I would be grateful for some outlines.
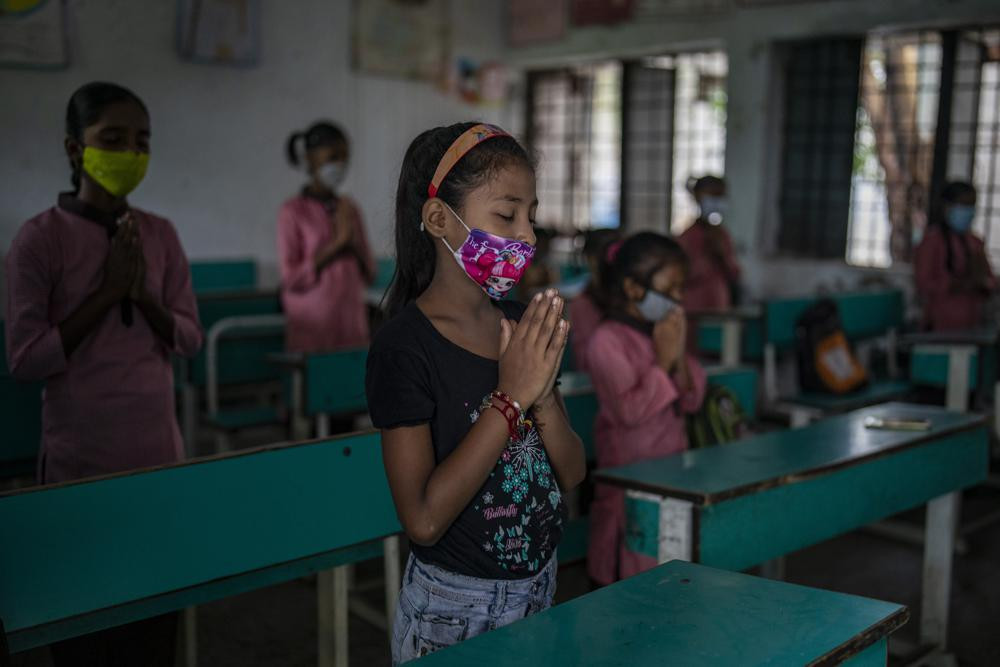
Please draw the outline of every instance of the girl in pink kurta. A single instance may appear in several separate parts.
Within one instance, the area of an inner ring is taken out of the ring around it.
[[[726,212],[726,187],[723,179],[713,176],[705,176],[692,182],[690,189],[700,208],[699,218],[677,239],[689,258],[689,267],[684,296],[684,308],[690,312],[724,310],[733,306],[733,293],[737,288],[740,277],[740,268],[735,256],[730,236],[722,223]]]
[[[605,315],[599,306],[601,278],[607,271],[608,262],[607,257],[609,248],[620,242],[620,231],[612,229],[591,230],[587,235],[583,250],[590,274],[591,279],[585,290],[569,303],[569,317],[573,330],[570,341],[576,370],[583,372],[589,371],[586,352],[591,336]]]
[[[986,301],[997,286],[982,240],[970,231],[975,212],[976,192],[970,183],[954,182],[947,185],[942,192],[942,206],[935,222],[929,226],[914,255],[914,270],[917,293],[923,308],[923,326],[930,331],[940,331],[968,329],[982,326]]]
[[[682,249],[671,239],[646,231],[628,239],[617,252],[609,285],[607,319],[594,331],[587,352],[590,373],[600,406],[595,428],[597,467],[617,466],[669,455],[686,450],[685,416],[698,410],[706,394],[706,375],[698,363],[685,352],[687,323],[680,305],[687,262]],[[655,566],[655,560],[626,551],[623,544],[624,522],[624,492],[598,483],[590,512],[590,535],[588,547],[588,574],[597,584],[605,585]]]
[[[369,334],[365,289],[374,280],[375,268],[359,209],[353,201],[337,193],[347,167],[348,145],[345,134],[331,123],[315,123],[307,132],[293,134],[288,143],[288,157],[293,166],[300,163],[298,143],[304,142],[306,163],[311,179],[299,195],[285,202],[278,214],[278,250],[282,280],[282,298],[286,319],[286,347],[293,351],[316,352],[367,345]]]
[[[175,230],[167,220],[130,206],[124,197],[143,179],[149,153],[149,116],[143,103],[130,91],[113,84],[92,83],[75,92],[67,109],[65,146],[73,172],[74,192],[60,195],[56,205],[23,224],[7,256],[7,358],[12,375],[26,381],[45,381],[39,473],[41,483],[58,482],[180,461],[184,453],[176,419],[171,354],[193,356],[203,342],[188,264]],[[168,614],[55,643],[50,647],[55,667],[99,664],[173,666],[178,615]]]

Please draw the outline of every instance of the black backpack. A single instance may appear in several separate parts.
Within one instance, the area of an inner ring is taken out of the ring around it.
[[[837,304],[832,299],[824,298],[809,306],[796,321],[795,342],[800,390],[808,392],[843,394],[858,390],[868,383],[867,373],[855,356],[844,333]]]

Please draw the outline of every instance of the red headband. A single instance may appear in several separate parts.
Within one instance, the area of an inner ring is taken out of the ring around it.
[[[448,174],[465,154],[480,143],[494,137],[511,136],[506,132],[497,126],[486,124],[477,124],[466,131],[455,140],[442,157],[428,187],[428,197],[435,198],[442,182]]]

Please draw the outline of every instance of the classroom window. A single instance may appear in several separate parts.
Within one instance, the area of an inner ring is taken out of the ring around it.
[[[549,72],[532,73],[529,78],[529,124],[528,141],[540,159],[538,172],[539,224],[563,232],[619,226],[621,159],[621,64],[614,62]]]
[[[697,212],[686,187],[688,177],[724,173],[727,61],[723,52],[705,52],[656,57],[633,61],[615,62],[529,74],[528,141],[540,158],[538,181],[540,205],[538,218],[541,225],[565,232],[623,225],[633,229],[681,232],[692,222]]]
[[[984,238],[995,271],[1000,270],[1000,28],[963,33],[963,44],[968,47],[959,51],[958,70],[956,74],[956,95],[960,95],[960,85],[972,81],[978,84],[972,104],[976,112],[972,164],[972,180],[977,190],[977,211],[973,229]],[[972,74],[963,76],[962,67],[968,67]],[[968,60],[962,61],[962,52],[971,56]],[[977,78],[975,71],[977,64],[979,69]],[[973,101],[978,97],[978,104]]]
[[[942,63],[941,40],[937,32],[916,32],[868,36],[862,53],[847,235],[846,259],[851,265],[886,268],[896,261],[910,261],[913,244],[926,225],[929,210]]]
[[[935,208],[934,197],[947,180],[971,180],[980,194],[973,229],[985,239],[993,264],[1000,266],[1000,27],[986,27],[973,29],[868,34],[867,38],[818,40],[789,46],[785,72],[785,117],[778,248],[787,253],[817,257],[844,257],[852,266],[883,267],[909,262]],[[844,120],[850,112],[854,118],[850,143],[845,139]],[[836,147],[851,145],[850,166],[845,166],[843,151]],[[857,74],[851,74],[851,58],[857,49]]]
[[[674,177],[672,187],[671,231],[678,235],[694,222],[698,213],[697,207],[687,190],[687,179],[710,174],[720,176],[724,175],[725,159],[727,94],[726,85],[728,62],[723,52],[684,54],[675,56],[677,85],[673,151],[673,165]]]
[[[827,258],[843,258],[846,245],[854,145],[858,112],[858,83],[863,42],[858,38],[816,40],[789,44],[782,50],[785,72],[783,127],[782,168],[778,206],[780,218],[778,246],[781,251],[794,255]]]

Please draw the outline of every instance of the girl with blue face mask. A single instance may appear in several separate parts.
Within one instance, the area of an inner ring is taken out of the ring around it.
[[[976,192],[972,184],[956,181],[946,185],[941,194],[939,207],[914,255],[914,269],[917,292],[923,309],[923,327],[933,331],[970,329],[982,326],[985,303],[996,286],[983,241],[970,230],[975,216]]]
[[[595,428],[596,455],[598,468],[628,464],[669,455],[687,449],[685,415],[699,410],[706,391],[706,374],[694,358],[686,353],[687,325],[682,303],[688,257],[674,240],[646,231],[610,247],[611,274],[603,288],[606,293],[601,302],[608,305],[604,320],[592,334],[587,351],[588,367],[600,405]],[[590,534],[588,546],[588,574],[597,585],[605,585],[655,566],[655,560],[626,551],[623,544],[624,520],[622,491],[598,484],[591,507]]]

